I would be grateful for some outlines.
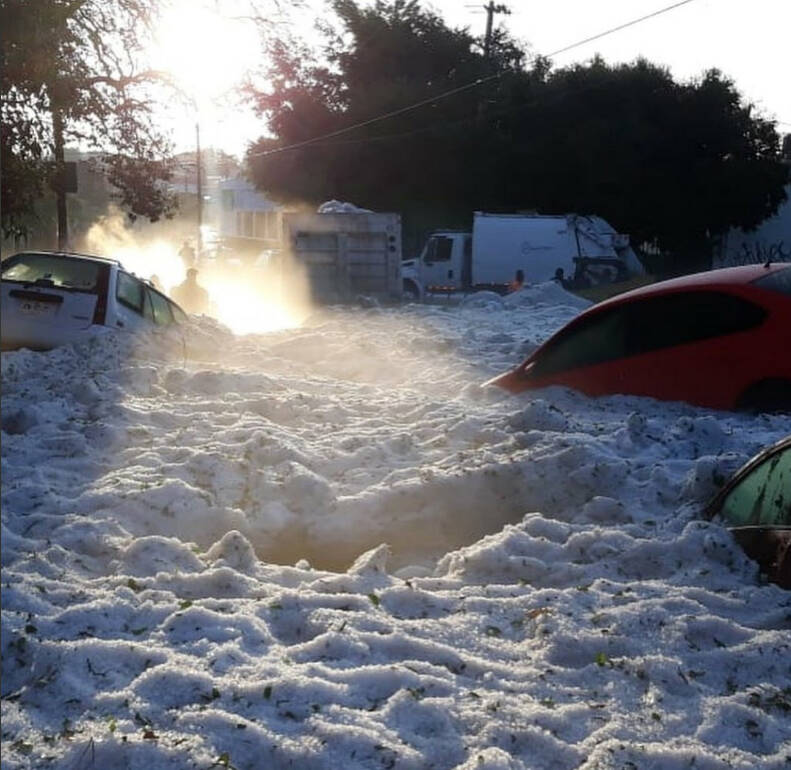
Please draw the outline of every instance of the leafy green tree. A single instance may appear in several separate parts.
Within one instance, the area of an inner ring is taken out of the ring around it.
[[[757,116],[728,79],[714,69],[693,83],[676,83],[667,70],[644,61],[611,67],[600,60],[553,71],[547,61],[539,58],[526,68],[523,55],[502,31],[494,36],[490,57],[484,56],[482,42],[465,30],[450,29],[435,14],[405,0],[363,6],[351,0],[335,0],[341,30],[328,33],[322,59],[287,42],[274,44],[269,92],[252,94],[258,109],[267,118],[272,137],[259,139],[247,157],[256,185],[285,200],[314,202],[339,197],[378,209],[401,210],[409,227],[468,225],[473,210],[531,210],[601,214],[637,243],[648,242],[674,258],[659,269],[678,272],[708,264],[708,239],[732,226],[753,227],[773,213],[784,199],[787,169],[780,161],[780,139],[772,122]],[[443,99],[431,98],[479,80],[484,82]],[[309,140],[358,124],[359,128],[314,142]],[[387,121],[366,122],[391,112]],[[402,112],[401,108],[418,103],[419,108]]]
[[[156,0],[0,0],[0,61],[3,71],[2,92],[3,228],[4,236],[23,234],[29,229],[31,205],[50,185],[56,190],[59,247],[64,247],[67,240],[64,149],[67,143],[103,153],[103,163],[128,212],[155,220],[172,212],[173,202],[162,184],[170,177],[169,144],[156,130],[154,88],[162,76],[141,66],[141,55],[156,9]]]
[[[596,58],[593,62],[556,71],[547,80],[533,108],[524,111],[520,120],[510,120],[504,140],[513,150],[504,152],[502,174],[512,173],[521,183],[521,192],[533,207],[554,211],[572,210],[598,213],[631,234],[635,243],[650,242],[674,258],[663,270],[679,272],[709,265],[709,237],[727,231],[732,225],[750,229],[775,212],[784,199],[788,174],[780,155],[780,138],[772,123],[754,114],[751,105],[745,104],[731,81],[713,69],[693,83],[678,84],[666,70],[644,61],[611,67]]]
[[[340,34],[327,33],[328,44],[321,64],[291,41],[274,43],[272,53],[271,90],[253,95],[260,111],[266,115],[275,138],[258,140],[249,159],[257,184],[286,200],[317,201],[339,196],[381,209],[408,210],[413,221],[429,208],[445,220],[468,216],[475,186],[467,164],[485,122],[478,117],[486,107],[481,89],[466,89],[451,100],[431,101],[431,97],[500,71],[520,72],[523,53],[501,34],[495,34],[489,60],[483,56],[481,43],[464,30],[449,29],[435,13],[421,9],[417,2],[378,2],[367,8],[349,0],[337,0],[333,5],[341,23]],[[416,110],[355,131],[275,155],[255,156],[272,148],[297,143],[425,99],[425,104]],[[490,99],[499,86],[493,85],[487,90]]]

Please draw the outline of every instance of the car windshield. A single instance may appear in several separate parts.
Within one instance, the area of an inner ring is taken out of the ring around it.
[[[83,259],[49,254],[38,254],[33,253],[16,255],[2,262],[2,279],[12,281],[49,286],[53,288],[61,288],[92,292],[96,292],[101,264],[97,262]]]
[[[730,526],[782,526],[791,525],[791,446],[788,446],[766,458],[761,464],[754,468],[732,488],[725,498],[719,512]]]

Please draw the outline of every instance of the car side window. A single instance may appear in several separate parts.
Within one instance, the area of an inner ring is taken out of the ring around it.
[[[141,281],[122,271],[118,271],[117,275],[116,294],[116,298],[120,303],[129,308],[142,315],[144,310],[145,289]]]
[[[726,496],[719,512],[729,526],[748,526],[753,525],[774,526],[791,525],[791,446],[767,458],[737,483]]]
[[[154,315],[153,306],[151,297],[152,293],[148,288],[145,292],[143,316],[152,323],[155,322]]]
[[[186,313],[177,305],[173,302],[170,302],[170,308],[173,316],[176,322],[181,323],[185,323],[188,321],[188,317]]]
[[[530,373],[536,376],[544,376],[608,361],[625,356],[626,320],[625,307],[615,307],[592,316],[571,327],[550,343],[537,360]]]
[[[173,315],[170,306],[170,302],[163,296],[157,292],[150,290],[148,292],[152,304],[154,320],[157,325],[168,325],[174,322]]]
[[[626,347],[626,355],[634,355],[747,330],[759,325],[764,320],[766,313],[763,308],[735,295],[713,291],[689,291],[650,298],[627,305],[629,320]]]
[[[654,351],[665,348],[747,330],[761,324],[767,314],[763,308],[740,297],[716,291],[692,291],[639,300],[603,311],[570,328],[550,343],[537,360],[530,374],[538,377]]]

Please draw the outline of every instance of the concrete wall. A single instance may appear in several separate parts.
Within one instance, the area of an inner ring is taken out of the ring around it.
[[[791,262],[791,185],[786,186],[787,200],[780,208],[776,215],[766,220],[754,232],[745,232],[740,229],[731,229],[723,239],[719,248],[715,250],[712,264],[714,268],[774,261]]]

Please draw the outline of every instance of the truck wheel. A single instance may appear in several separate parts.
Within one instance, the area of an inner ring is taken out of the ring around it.
[[[777,378],[760,381],[752,385],[742,394],[737,405],[737,409],[753,412],[791,412],[791,381]]]
[[[417,302],[420,298],[420,293],[416,284],[410,280],[404,280],[403,283],[402,296],[405,302]]]

